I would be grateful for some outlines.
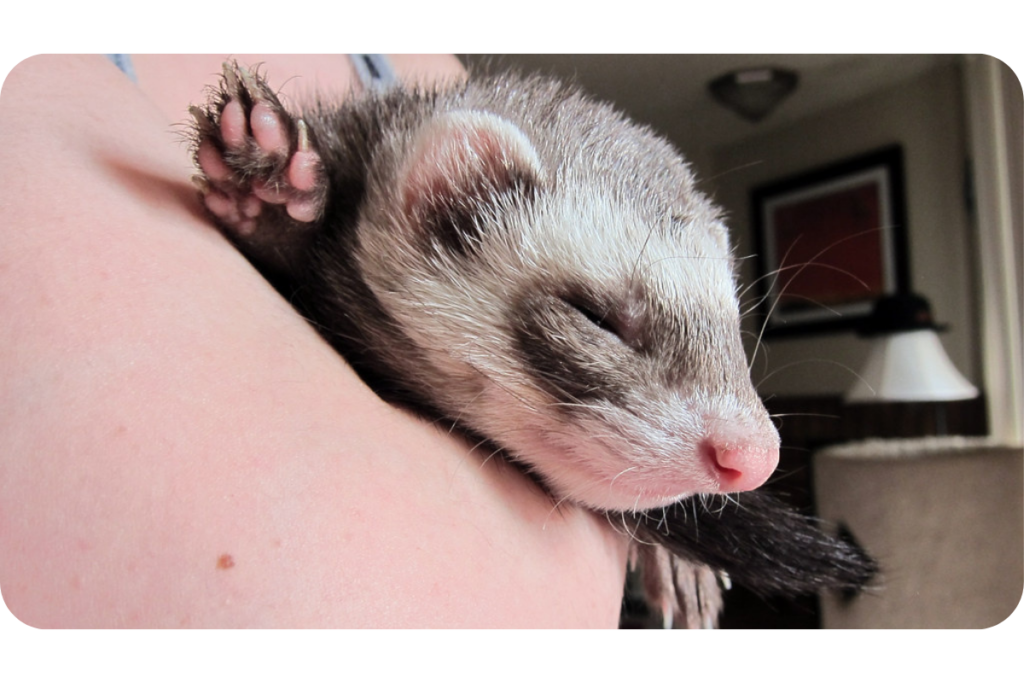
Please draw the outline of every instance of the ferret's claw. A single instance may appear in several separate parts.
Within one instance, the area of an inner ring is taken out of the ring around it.
[[[214,89],[206,106],[190,106],[189,112],[194,121],[194,158],[199,170],[192,180],[209,212],[236,241],[249,245],[253,251],[263,250],[276,255],[279,242],[300,231],[313,229],[325,210],[327,189],[319,158],[306,123],[291,116],[257,71],[230,61],[224,61],[220,87]]]

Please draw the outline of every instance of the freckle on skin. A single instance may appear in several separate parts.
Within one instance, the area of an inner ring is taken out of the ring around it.
[[[229,554],[223,554],[218,558],[216,567],[219,569],[224,570],[232,568],[235,564],[233,557]]]

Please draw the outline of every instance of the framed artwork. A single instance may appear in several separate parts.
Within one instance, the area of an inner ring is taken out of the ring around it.
[[[902,147],[892,146],[757,187],[752,190],[752,211],[758,255],[758,280],[761,290],[761,311],[766,336],[813,334],[854,328],[869,315],[877,298],[909,289],[909,273]]]

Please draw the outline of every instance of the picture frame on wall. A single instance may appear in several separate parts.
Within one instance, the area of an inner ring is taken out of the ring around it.
[[[902,146],[893,145],[755,187],[751,192],[753,224],[756,242],[761,315],[765,336],[788,336],[829,333],[856,328],[870,313],[877,298],[909,289],[909,260]]]

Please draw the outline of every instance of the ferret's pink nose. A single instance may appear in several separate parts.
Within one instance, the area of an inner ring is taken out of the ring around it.
[[[748,491],[758,487],[765,482],[778,465],[779,451],[777,446],[739,445],[717,446],[710,440],[703,443],[703,449],[708,461],[715,469],[715,473],[720,485],[720,492],[724,493]]]

